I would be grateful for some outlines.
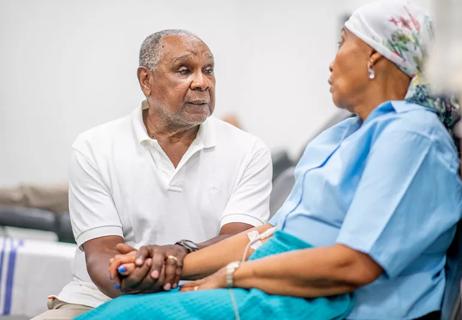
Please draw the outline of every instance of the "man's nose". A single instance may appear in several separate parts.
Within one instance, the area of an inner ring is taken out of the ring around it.
[[[193,76],[191,84],[191,89],[193,90],[197,90],[204,91],[210,88],[210,80],[204,75],[202,71],[198,71],[193,74]]]

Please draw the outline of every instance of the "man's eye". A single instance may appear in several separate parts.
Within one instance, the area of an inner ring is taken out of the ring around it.
[[[183,67],[179,68],[177,72],[182,75],[187,75],[189,73],[189,69],[186,67]]]
[[[207,67],[206,69],[205,67],[204,73],[209,74],[213,74],[214,72],[214,68],[212,67]]]

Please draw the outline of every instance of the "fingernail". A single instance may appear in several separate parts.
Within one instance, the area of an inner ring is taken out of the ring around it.
[[[155,279],[157,279],[159,276],[159,272],[156,270],[155,270],[151,273],[151,277]]]
[[[164,290],[168,291],[169,289],[170,291],[171,287],[170,283],[168,283],[164,285]]]
[[[173,285],[174,290],[176,287],[177,289],[177,284],[176,283],[174,284]]]
[[[137,258],[139,259],[136,259],[136,264],[138,265],[142,265],[143,264],[143,260],[141,258]]]
[[[126,272],[127,272],[127,268],[123,265],[122,265],[118,267],[118,272],[122,274]]]
[[[116,289],[120,289],[121,288],[120,284],[114,284],[113,288]]]

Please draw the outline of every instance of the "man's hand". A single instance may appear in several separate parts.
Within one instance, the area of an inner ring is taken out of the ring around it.
[[[151,278],[156,280],[162,284],[164,290],[169,290],[172,288],[176,288],[180,279],[182,270],[184,257],[186,256],[187,252],[183,247],[176,245],[166,245],[162,246],[152,245],[144,246],[139,249],[136,255],[135,265],[139,267],[143,265],[148,258],[152,258],[152,263],[149,274]]]
[[[176,288],[180,279],[183,264],[183,260],[187,253],[185,249],[179,246],[173,245],[167,245],[163,246],[151,245],[141,247],[138,251],[134,251],[131,247],[121,243],[117,248],[119,252],[124,254],[115,256],[111,261],[109,269],[112,278],[119,277],[120,281],[121,291],[125,293],[130,293],[153,292],[163,289],[168,291],[172,288]]]

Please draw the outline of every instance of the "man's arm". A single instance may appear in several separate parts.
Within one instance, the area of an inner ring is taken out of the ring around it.
[[[117,281],[110,278],[107,269],[111,258],[120,252],[116,250],[116,245],[124,241],[122,237],[116,236],[105,236],[89,240],[83,244],[83,249],[85,254],[87,270],[92,280],[103,293],[112,298],[113,298],[121,294],[120,290],[116,289]]]
[[[107,271],[110,259],[119,252],[115,249],[116,244],[124,242],[122,224],[113,200],[111,190],[106,183],[94,157],[94,153],[89,149],[89,145],[86,139],[78,138],[74,144],[69,167],[69,199],[70,215],[75,239],[79,249],[84,251],[85,255],[87,271],[95,285],[106,295],[114,297],[121,293],[114,288],[115,281],[111,280]]]

